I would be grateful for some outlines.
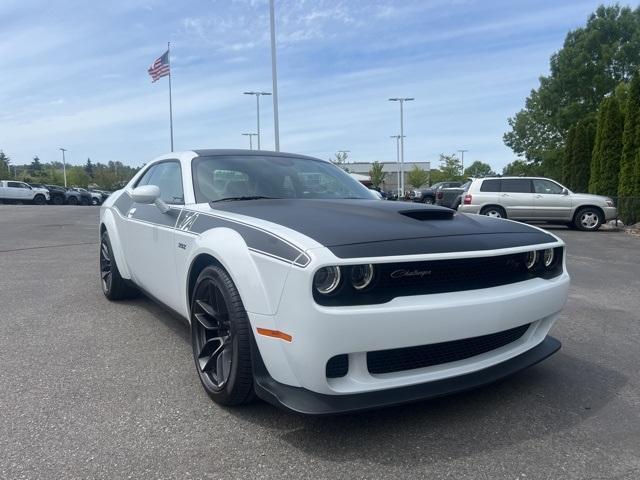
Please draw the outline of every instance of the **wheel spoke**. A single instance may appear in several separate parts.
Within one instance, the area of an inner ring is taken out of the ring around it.
[[[102,252],[104,260],[110,262],[110,258],[107,245],[104,242],[102,245]]]
[[[217,359],[220,355],[219,354],[223,349],[225,345],[225,337],[214,337],[206,342],[202,348],[198,358],[199,365],[202,372],[211,373],[217,373],[214,371],[212,372],[212,367],[217,366]]]

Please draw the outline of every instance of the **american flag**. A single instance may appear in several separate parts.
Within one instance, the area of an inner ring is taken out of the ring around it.
[[[170,74],[169,55],[169,49],[164,54],[154,61],[154,63],[149,67],[148,72],[152,78],[152,82],[154,82],[161,78]]]

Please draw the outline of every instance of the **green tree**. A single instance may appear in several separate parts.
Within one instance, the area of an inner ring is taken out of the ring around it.
[[[0,150],[0,176],[4,177],[5,176],[5,172],[7,172],[7,178],[11,178],[10,165],[10,158],[3,152],[5,151]]]
[[[344,171],[349,172],[349,170],[347,166],[346,165],[348,157],[348,153],[344,151],[340,151],[342,152],[337,152],[334,156],[334,158],[330,159],[331,162],[337,166],[343,169]]]
[[[464,170],[464,177],[480,177],[492,175],[495,175],[495,172],[493,172],[490,165],[486,163],[479,161],[475,161]]]
[[[624,120],[617,97],[612,95],[603,100],[598,113],[598,117],[595,142],[592,159],[589,186],[589,192],[608,195],[616,195],[618,186],[618,174],[622,152],[622,141],[624,126]]]
[[[596,125],[596,121],[595,116],[591,115],[577,123],[575,130],[575,136],[571,164],[571,171],[569,187],[578,192],[584,192],[588,191],[591,163],[595,137]]]
[[[512,162],[506,165],[503,169],[503,175],[508,176],[534,176],[541,175],[541,167],[537,165],[533,164],[521,159],[517,159]]]
[[[635,223],[640,217],[640,202],[627,197],[640,196],[640,155],[640,71],[635,74],[630,83],[626,106],[623,139],[623,145],[618,188],[618,194],[621,198],[618,201],[619,214],[626,223]]]
[[[566,141],[563,161],[562,166],[562,175],[561,180],[563,184],[573,188],[573,165],[575,157],[574,153],[576,146],[576,135],[577,125],[574,125],[569,128]]]
[[[446,180],[457,180],[461,178],[462,174],[462,165],[460,159],[455,155],[448,155],[440,154],[440,170],[443,174]]]
[[[40,175],[40,174],[42,170],[42,164],[38,156],[36,155],[33,159],[33,160],[29,168],[30,173],[35,176]]]
[[[427,183],[429,179],[429,172],[428,172],[417,165],[414,165],[412,169],[407,173],[407,183],[414,188],[419,188]]]
[[[87,158],[87,161],[84,167],[85,172],[87,175],[89,177],[93,179],[94,175],[94,168],[93,163],[92,163],[90,158]]]
[[[376,188],[379,188],[383,182],[387,173],[383,171],[383,164],[377,161],[373,162],[369,171],[369,174],[372,185]]]
[[[633,71],[640,65],[640,10],[614,5],[598,7],[588,20],[586,26],[568,33],[561,49],[550,58],[550,75],[540,77],[540,86],[531,92],[525,103],[525,108],[508,120],[511,130],[504,135],[504,141],[516,154],[524,156],[527,161],[544,165],[547,169],[558,174],[564,155],[564,148],[569,128],[591,113],[596,112],[602,99],[613,91],[620,82],[629,80]]]

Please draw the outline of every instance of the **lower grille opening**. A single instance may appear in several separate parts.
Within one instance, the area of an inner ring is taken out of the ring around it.
[[[381,374],[421,368],[448,363],[469,358],[499,348],[515,341],[522,337],[531,324],[527,324],[515,328],[487,335],[427,345],[395,349],[367,352],[367,364],[370,374]]]
[[[338,378],[343,377],[347,374],[349,365],[348,358],[348,354],[343,354],[332,357],[327,363],[326,368],[326,378]]]

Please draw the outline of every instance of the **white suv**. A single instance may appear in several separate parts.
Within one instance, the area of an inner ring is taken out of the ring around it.
[[[473,179],[468,189],[463,195],[463,202],[458,208],[459,212],[478,214],[524,221],[541,221],[564,224],[587,231],[595,231],[605,222],[617,218],[617,210],[612,199],[603,196],[575,193],[551,179],[536,177],[497,177]]]

